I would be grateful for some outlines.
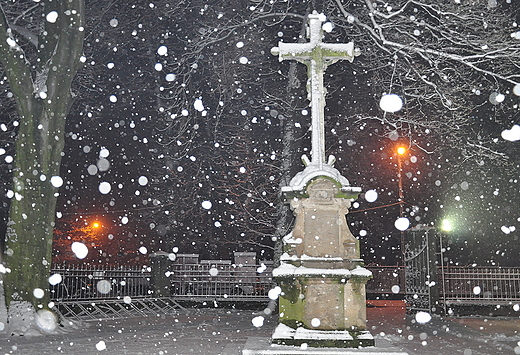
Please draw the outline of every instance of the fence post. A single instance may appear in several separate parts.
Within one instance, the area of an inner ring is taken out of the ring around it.
[[[169,278],[166,274],[171,264],[168,253],[163,251],[159,251],[150,255],[151,274],[150,277],[150,286],[153,293],[154,297],[170,297],[170,282]]]
[[[430,308],[430,312],[440,314],[442,310],[440,302],[439,281],[439,277],[438,273],[439,265],[437,253],[438,247],[438,239],[439,237],[435,229],[431,229],[426,232],[426,236],[428,245],[427,249],[428,257],[428,264],[430,288],[429,297]]]

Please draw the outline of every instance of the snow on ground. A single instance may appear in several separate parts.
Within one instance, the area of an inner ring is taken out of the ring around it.
[[[262,326],[258,328],[254,326],[252,320],[259,315],[259,311],[227,309],[190,309],[186,311],[180,310],[174,315],[139,317],[115,320],[85,321],[76,328],[68,328],[59,334],[44,336],[19,337],[0,334],[0,354],[21,354],[25,355],[48,354],[76,354],[80,355],[99,354],[162,354],[208,354],[239,355],[247,340],[269,338],[277,323],[277,315],[266,316]],[[411,354],[439,355],[445,354],[480,355],[503,354],[520,354],[520,318],[477,318],[447,319],[436,317],[426,324],[414,323],[414,317],[407,315],[398,307],[372,307],[367,309],[368,326],[376,340],[376,349],[392,347]],[[308,348],[308,353],[312,355],[312,349]]]

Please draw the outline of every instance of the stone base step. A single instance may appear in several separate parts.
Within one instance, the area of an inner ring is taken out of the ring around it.
[[[296,355],[300,354],[311,355],[383,355],[409,355],[409,354],[398,349],[392,347],[392,344],[379,344],[375,347],[368,347],[356,349],[336,348],[322,348],[299,346],[294,346],[276,345],[272,344],[270,338],[253,337],[249,337],[242,351],[242,355]]]
[[[326,330],[308,329],[301,327],[294,329],[284,324],[280,323],[276,328],[272,336],[272,343],[276,345],[300,346],[324,348],[356,348],[374,346],[374,339],[369,331]]]

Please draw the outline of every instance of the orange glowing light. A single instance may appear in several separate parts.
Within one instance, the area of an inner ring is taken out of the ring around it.
[[[98,229],[96,228],[100,228],[101,224],[98,222],[94,222],[92,225],[92,227]]]
[[[404,155],[407,151],[407,149],[406,148],[401,146],[402,147],[398,147],[397,149],[397,153],[400,155]]]

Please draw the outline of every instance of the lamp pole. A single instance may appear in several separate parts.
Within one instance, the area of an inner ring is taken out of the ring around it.
[[[407,148],[403,147],[404,146],[399,146],[397,149],[398,174],[398,188],[400,211],[399,217],[403,217],[404,207],[404,197],[402,179],[402,156],[407,153]]]
[[[398,171],[398,194],[399,198],[398,199],[400,211],[399,212],[399,216],[401,219],[404,215],[404,198],[402,172],[402,159],[403,155],[407,153],[407,148],[403,146],[399,146],[396,151],[397,155]],[[400,243],[402,258],[403,266],[405,263],[405,253],[404,249],[405,245],[405,240],[404,231],[401,231],[401,239]]]

